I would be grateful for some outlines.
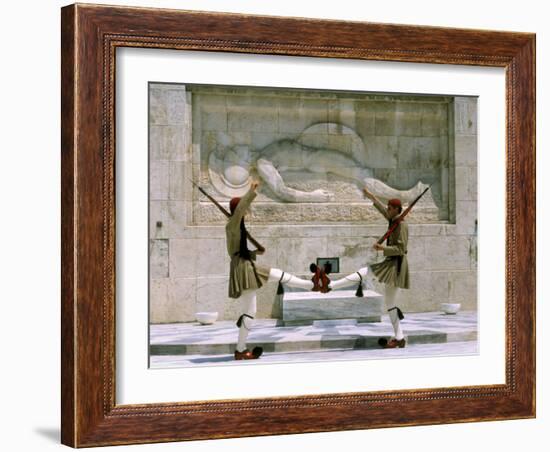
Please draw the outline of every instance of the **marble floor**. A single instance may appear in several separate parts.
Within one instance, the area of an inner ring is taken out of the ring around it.
[[[256,320],[247,340],[250,348],[258,345],[264,348],[263,362],[304,361],[334,359],[377,359],[391,357],[433,356],[477,353],[477,312],[460,312],[455,315],[446,315],[438,312],[407,314],[401,325],[407,339],[407,347],[399,350],[382,350],[378,345],[378,338],[391,336],[393,329],[386,315],[380,323],[357,323],[353,320],[341,321],[321,321],[309,326],[277,327],[277,320]],[[170,367],[219,364],[233,362],[233,354],[238,330],[234,322],[218,322],[212,326],[193,323],[150,325],[150,367]]]
[[[170,368],[221,365],[256,365],[261,364],[324,361],[343,361],[348,360],[418,358],[476,355],[478,351],[478,341],[465,341],[463,342],[453,342],[434,344],[423,344],[409,345],[402,349],[368,349],[358,350],[338,349],[318,351],[311,351],[272,353],[265,353],[259,360],[249,361],[235,361],[231,354],[209,355],[167,355],[150,357],[150,368]]]

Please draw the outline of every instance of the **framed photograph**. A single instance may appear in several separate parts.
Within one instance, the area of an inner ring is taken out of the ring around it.
[[[535,417],[535,38],[533,34],[76,4],[62,8],[62,443],[76,447],[283,434]]]

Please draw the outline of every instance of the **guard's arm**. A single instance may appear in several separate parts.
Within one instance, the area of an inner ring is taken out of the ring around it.
[[[239,223],[257,195],[256,190],[259,184],[259,181],[253,181],[249,190],[241,199],[238,204],[233,215],[229,218],[229,222],[232,223],[234,222]],[[253,253],[260,255],[265,252],[265,248],[256,240],[248,232],[247,237],[257,249]]]
[[[257,195],[256,190],[260,184],[257,180],[253,180],[250,187],[248,191],[240,200],[232,216],[233,221],[238,221],[239,223],[246,212]]]
[[[373,193],[366,187],[365,186],[363,190],[366,197],[370,199],[373,203],[374,207],[388,220],[390,219],[388,215],[388,213],[385,207]]]
[[[376,209],[388,220],[389,220],[387,210],[381,202],[375,197],[371,200],[373,200],[373,204]]]
[[[246,212],[257,195],[256,191],[251,187],[247,193],[241,198],[232,216],[235,221],[240,222]]]

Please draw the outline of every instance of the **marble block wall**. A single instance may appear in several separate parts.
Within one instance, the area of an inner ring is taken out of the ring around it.
[[[236,319],[240,313],[239,301],[226,297],[229,262],[225,247],[224,216],[191,185],[191,179],[197,181],[227,208],[228,198],[246,191],[246,183],[253,174],[258,152],[277,140],[292,140],[308,147],[333,149],[349,156],[373,172],[373,176],[398,189],[408,189],[419,180],[432,184],[433,206],[420,206],[409,219],[409,260],[411,271],[411,289],[402,292],[399,303],[405,312],[437,311],[441,302],[461,302],[464,309],[477,309],[477,104],[476,98],[321,92],[233,87],[216,87],[176,84],[151,84],[149,92],[150,106],[149,136],[150,162],[149,238],[150,242],[150,318],[152,323],[193,321],[196,311],[218,310],[221,319]],[[386,222],[361,195],[360,184],[322,173],[295,171],[282,174],[286,183],[293,188],[307,190],[322,187],[335,193],[334,200],[323,204],[282,202],[263,184],[255,201],[248,229],[268,250],[258,261],[261,265],[276,267],[309,278],[308,265],[318,257],[339,256],[342,276],[380,257],[371,248],[374,241],[385,232]],[[276,284],[270,283],[258,292],[258,318],[281,318],[280,299],[275,296]],[[244,181],[225,187],[219,174],[220,161],[234,164],[231,174]],[[251,164],[250,175],[242,163]]]

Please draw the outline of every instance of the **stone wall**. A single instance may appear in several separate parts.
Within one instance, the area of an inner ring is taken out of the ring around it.
[[[436,311],[441,302],[462,302],[464,309],[475,309],[477,302],[477,250],[476,246],[477,196],[477,99],[427,96],[316,92],[312,91],[150,84],[150,313],[152,323],[192,321],[197,310],[217,310],[224,319],[235,319],[239,313],[238,301],[227,298],[227,278],[229,262],[225,247],[224,220],[220,212],[192,187],[191,179],[196,180],[226,207],[229,197],[245,193],[250,177],[255,176],[254,164],[267,146],[280,140],[289,140],[307,148],[334,150],[353,159],[379,179],[397,189],[408,189],[420,180],[432,184],[432,202],[419,205],[409,219],[409,256],[412,288],[402,292],[400,304],[405,311]],[[334,193],[334,199],[324,203],[283,202],[263,183],[247,225],[250,231],[268,249],[258,262],[308,277],[307,268],[318,257],[340,256],[341,273],[349,273],[377,258],[371,244],[385,231],[386,223],[361,195],[361,184],[326,172],[302,170],[281,171],[285,184],[298,190],[325,189]],[[281,312],[273,283],[258,292],[258,317],[280,317]]]

